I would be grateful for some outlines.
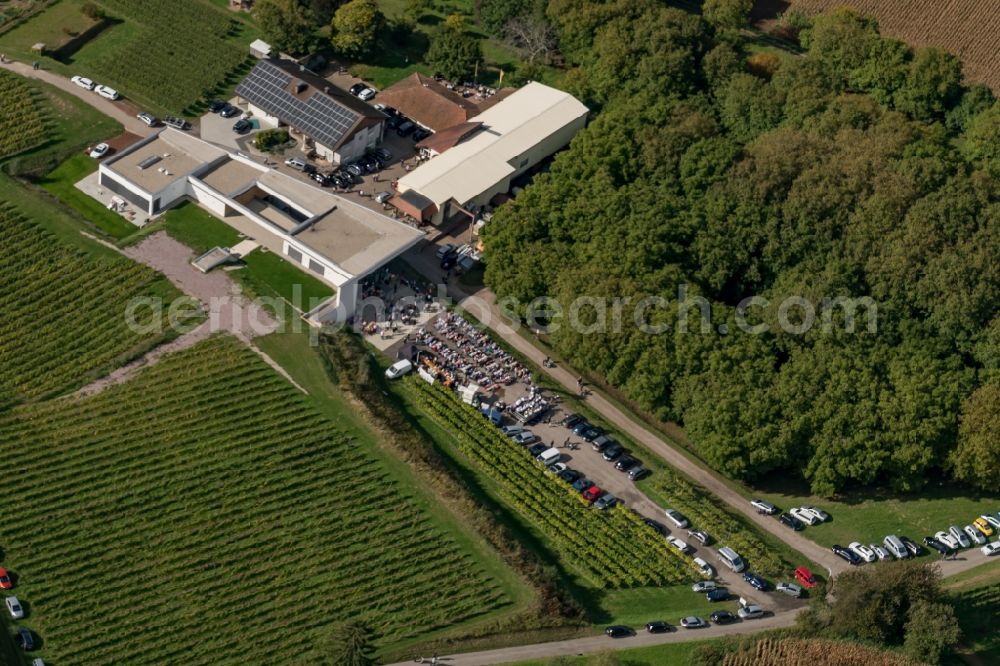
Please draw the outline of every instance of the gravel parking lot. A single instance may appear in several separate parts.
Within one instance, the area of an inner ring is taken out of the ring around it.
[[[688,530],[675,528],[665,517],[664,508],[677,508],[683,513],[685,507],[661,507],[645,495],[624,472],[618,470],[588,443],[560,423],[570,413],[558,395],[538,388],[532,382],[531,369],[508,357],[489,338],[468,327],[458,315],[443,313],[426,324],[401,346],[413,344],[410,355],[417,350],[432,354],[439,368],[454,375],[457,386],[478,378],[481,385],[489,389],[490,396],[487,402],[499,401],[509,406],[534,396],[547,400],[552,408],[537,422],[525,427],[540,438],[542,443],[560,448],[565,465],[582,473],[602,489],[612,494],[627,507],[667,527],[670,534],[683,540],[694,549],[690,556],[702,558],[715,568],[717,581],[728,588],[734,595],[752,598],[762,604],[766,610],[776,612],[800,606],[804,603],[779,593],[756,591],[738,575],[723,567],[715,555],[715,548],[723,544],[713,542],[709,547],[702,546],[686,534]],[[509,411],[504,416],[504,425],[518,423]],[[567,444],[577,444],[577,449],[565,448]],[[553,474],[552,483],[561,483]],[[771,585],[782,581],[770,580]],[[792,580],[791,571],[786,582]]]

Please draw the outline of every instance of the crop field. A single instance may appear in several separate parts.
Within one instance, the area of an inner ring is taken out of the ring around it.
[[[89,40],[65,61],[43,58],[44,66],[66,75],[81,74],[117,89],[126,96],[158,113],[182,113],[203,98],[234,82],[234,77],[246,67],[249,60],[248,46],[254,37],[254,30],[237,15],[204,0],[95,0],[112,21],[111,25]],[[36,42],[50,43],[51,36],[79,30],[81,1],[65,0],[32,17],[0,37],[0,49],[21,60],[35,59],[29,48]]]
[[[766,638],[757,642],[748,654],[742,653],[727,655],[720,666],[919,666],[919,664],[903,656],[857,644],[827,640],[776,639]]]
[[[7,103],[0,105],[0,159],[13,155],[39,144],[45,140],[47,130],[50,124],[41,99],[41,93],[25,79],[15,74],[0,69],[0,99],[9,100],[18,100],[18,103]]]
[[[570,568],[581,573],[592,584],[606,588],[626,588],[655,585],[674,585],[699,579],[693,563],[673,549],[636,515],[621,506],[603,512],[589,507],[576,491],[553,477],[519,445],[503,435],[473,408],[463,403],[446,388],[410,378],[410,385],[415,388],[422,410],[453,436],[458,447],[496,486],[502,501],[542,534]]]
[[[148,268],[116,256],[92,257],[62,241],[23,216],[11,205],[0,206],[0,256],[5,257],[0,267],[0,390],[0,407],[64,390],[100,373],[134,350],[155,342],[160,335],[140,335],[129,330],[124,315],[126,305],[133,297],[170,295],[172,287],[162,276]],[[139,317],[138,322],[149,323],[147,318]]]
[[[160,0],[100,0],[111,15],[142,26],[134,38],[105,54],[93,63],[94,70],[128,94],[141,91],[142,96],[162,107],[179,112],[202,97],[206,89],[211,89],[248,59],[246,46],[233,39],[244,29],[241,22],[201,0],[175,0],[165,3]]]
[[[789,11],[798,10],[810,15],[845,6],[853,8],[878,20],[882,34],[900,39],[915,47],[936,46],[944,48],[962,59],[966,77],[971,81],[984,83],[992,88],[995,93],[1000,93],[1000,60],[997,56],[997,45],[1000,40],[1000,13],[996,0],[756,0],[753,16],[761,19],[774,15],[775,11]]]
[[[17,473],[5,477],[5,519],[0,528],[6,566],[19,575],[18,595],[31,610],[26,622],[44,641],[44,657],[60,664],[170,664],[318,663],[314,651],[338,622],[359,621],[370,627],[377,645],[386,646],[509,606],[509,595],[472,555],[416,502],[412,494],[292,387],[244,345],[220,335],[162,360],[130,381],[85,399],[52,401],[20,407],[0,416],[0,458],[17,461]]]

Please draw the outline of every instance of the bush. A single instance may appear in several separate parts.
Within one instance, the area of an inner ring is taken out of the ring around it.
[[[264,130],[257,133],[254,140],[255,147],[259,150],[264,151],[271,151],[288,143],[290,139],[288,132],[282,129],[275,129],[271,130]]]
[[[105,16],[104,10],[99,7],[93,2],[86,2],[81,7],[81,12],[88,18],[94,21],[102,20]]]

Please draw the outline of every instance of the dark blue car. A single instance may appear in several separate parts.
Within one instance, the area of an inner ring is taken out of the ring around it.
[[[729,591],[725,588],[720,587],[707,593],[706,596],[707,601],[712,602],[717,602],[729,600],[730,595]]]
[[[762,577],[750,572],[748,572],[743,575],[744,580],[757,590],[764,591],[768,589],[768,584]]]

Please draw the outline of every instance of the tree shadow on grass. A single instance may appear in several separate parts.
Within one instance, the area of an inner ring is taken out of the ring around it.
[[[927,485],[919,491],[908,493],[897,492],[883,484],[878,486],[855,486],[847,488],[830,499],[839,503],[852,506],[872,501],[893,500],[901,502],[914,501],[942,501],[962,498],[977,501],[989,501],[997,499],[995,494],[988,494],[969,487],[951,482],[942,475],[938,474],[928,479]],[[814,495],[805,479],[791,475],[787,472],[778,472],[758,480],[748,486],[763,493],[786,495],[794,497],[810,497]]]

